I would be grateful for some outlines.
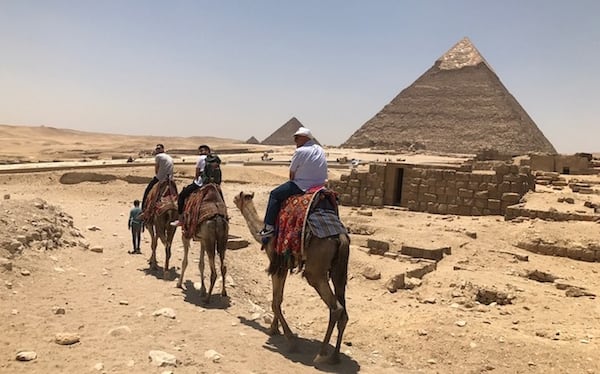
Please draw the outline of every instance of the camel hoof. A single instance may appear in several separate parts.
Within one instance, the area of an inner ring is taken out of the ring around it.
[[[313,361],[316,364],[322,364],[335,365],[340,363],[339,355],[333,354],[329,356],[325,356],[320,354],[318,355],[317,355]]]
[[[176,285],[177,288],[183,289],[181,280],[180,283],[179,281]]]

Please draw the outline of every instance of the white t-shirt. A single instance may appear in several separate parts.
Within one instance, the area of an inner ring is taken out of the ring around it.
[[[200,169],[200,176],[194,180],[194,182],[197,186],[201,187],[203,184],[202,177],[202,173],[204,170],[206,162],[205,163],[206,155],[200,155],[197,161],[196,165],[196,169]]]
[[[295,173],[293,182],[302,190],[305,191],[313,187],[323,185],[327,179],[327,164],[326,155],[322,147],[317,144],[311,139],[302,146],[297,148],[292,158],[289,170]]]
[[[155,160],[159,166],[158,172],[156,176],[159,181],[163,181],[173,177],[173,159],[167,154],[163,152],[156,155]]]

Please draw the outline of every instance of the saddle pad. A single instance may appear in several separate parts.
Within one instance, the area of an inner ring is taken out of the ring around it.
[[[302,252],[302,236],[306,214],[311,203],[314,193],[306,193],[301,195],[294,195],[285,200],[280,210],[278,217],[278,233],[276,239],[275,248],[276,254],[297,254]]]
[[[214,184],[207,184],[192,193],[186,201],[184,209],[185,215],[183,227],[183,235],[187,238],[193,238],[199,225],[203,222],[217,215],[227,217],[227,208],[221,196],[220,188]]]

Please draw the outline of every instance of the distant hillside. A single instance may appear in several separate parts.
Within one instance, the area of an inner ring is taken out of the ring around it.
[[[163,143],[167,150],[172,149],[195,149],[201,144],[207,144],[216,150],[236,148],[245,149],[250,145],[240,140],[198,136],[190,137],[147,136],[98,133],[44,126],[0,125],[0,140],[3,146],[0,150],[0,161],[47,161],[67,159],[126,157],[130,156],[137,157],[139,154],[152,151],[157,143]]]

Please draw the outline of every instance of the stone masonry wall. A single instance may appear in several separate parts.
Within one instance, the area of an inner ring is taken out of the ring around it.
[[[383,206],[384,181],[386,164],[369,164],[369,172],[359,172],[353,169],[349,175],[342,175],[339,181],[330,181],[328,185],[340,195],[340,204],[350,206],[360,206],[364,205],[371,206]]]
[[[420,168],[416,166],[404,167],[401,200],[400,205],[412,210],[440,214],[475,215],[504,215],[507,207],[518,203],[524,194],[535,189],[535,179],[528,168],[505,164],[496,167],[493,174],[473,173],[447,169]],[[369,172],[358,172],[354,169],[350,175],[342,175],[341,180],[330,182],[330,186],[340,194],[340,201],[341,205],[359,206],[363,205],[378,206],[383,206],[385,165],[375,164],[370,166]]]

